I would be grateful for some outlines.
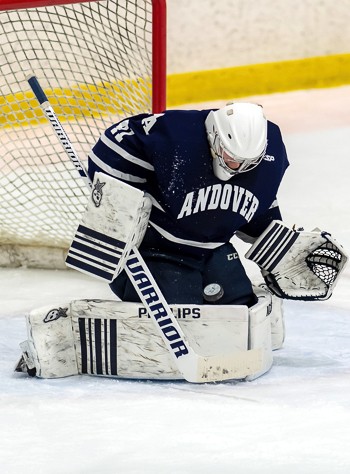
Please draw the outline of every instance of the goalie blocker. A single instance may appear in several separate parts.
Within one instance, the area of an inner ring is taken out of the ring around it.
[[[45,307],[34,310],[26,317],[28,338],[21,346],[23,354],[16,368],[16,372],[24,372],[43,378],[55,378],[83,374],[122,378],[168,380],[184,378],[146,310],[143,304],[113,301],[77,300],[54,308]],[[250,308],[244,306],[214,305],[171,305],[171,309],[191,345],[198,353],[212,355],[234,354],[234,370],[232,379],[252,380],[269,371],[273,360],[272,353],[271,332],[274,328],[271,324],[271,294],[259,287],[257,304]]]

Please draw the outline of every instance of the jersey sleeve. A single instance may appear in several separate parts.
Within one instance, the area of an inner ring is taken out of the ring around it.
[[[148,123],[149,119],[153,115],[142,114],[137,116],[126,119],[108,128],[101,136],[91,151],[88,156],[88,172],[91,179],[93,179],[94,173],[98,171],[108,174],[134,187],[144,190],[147,182],[152,177],[154,170],[151,160],[146,151],[145,142],[147,139],[147,127],[143,124]]]
[[[268,210],[264,213],[254,218],[250,222],[243,226],[236,232],[236,236],[242,240],[248,243],[253,243],[264,231],[273,220],[282,220],[281,212],[276,199],[272,204]]]

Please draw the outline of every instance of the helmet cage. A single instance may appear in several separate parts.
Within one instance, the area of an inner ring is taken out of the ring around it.
[[[266,154],[267,142],[262,152],[257,157],[251,158],[246,158],[240,157],[234,154],[224,146],[216,129],[214,132],[214,138],[211,142],[211,147],[212,153],[217,160],[220,167],[224,169],[225,172],[232,176],[236,174],[246,172],[251,170],[255,168],[262,160]],[[240,165],[237,169],[232,169],[227,165],[227,161],[232,161]],[[224,159],[224,152],[231,160]]]

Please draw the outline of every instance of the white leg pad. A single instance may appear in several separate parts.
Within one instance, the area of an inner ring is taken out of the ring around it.
[[[28,344],[36,369],[36,375],[45,378],[53,378],[81,374],[143,379],[183,379],[175,363],[144,306],[140,303],[113,301],[77,300],[64,305],[65,314],[58,317],[56,307],[52,317],[48,316],[52,308],[42,308],[31,312],[27,319],[28,331]],[[258,303],[250,309],[244,306],[182,305],[171,305],[171,308],[194,350],[203,355],[218,355],[237,351],[237,357],[240,361],[240,368],[235,378],[253,380],[268,371],[272,364],[271,329],[268,297],[260,297]],[[260,355],[258,360],[252,359],[253,349],[257,349]]]
[[[272,346],[272,350],[277,350],[282,348],[285,338],[285,326],[284,322],[283,301],[282,299],[276,296],[272,295],[272,307],[270,315],[271,321],[271,330]]]
[[[266,292],[266,293],[260,296],[257,304],[250,308],[249,337],[249,348],[251,349],[262,348],[262,361],[260,371],[257,371],[247,376],[247,380],[254,380],[268,371],[271,367],[273,363],[273,359],[271,341],[271,330],[270,307],[271,302],[270,298],[270,294]]]
[[[27,323],[28,339],[25,346],[28,354],[36,369],[36,376],[44,378],[52,378],[61,377],[79,374],[76,357],[76,354],[71,322],[70,303],[67,303],[53,308],[48,306],[34,310],[27,316]]]
[[[253,285],[253,289],[255,294],[260,298],[270,298],[271,302],[270,307],[271,335],[271,342],[272,350],[277,350],[282,348],[285,338],[285,329],[284,318],[283,303],[283,299],[271,294],[264,283],[257,286]]]

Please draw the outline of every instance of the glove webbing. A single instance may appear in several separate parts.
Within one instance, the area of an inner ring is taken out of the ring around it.
[[[342,255],[337,248],[333,243],[328,241],[323,244],[314,250],[311,254],[306,257],[306,262],[311,271],[313,271],[325,284],[329,286],[333,284],[340,270],[340,266],[342,259]],[[322,235],[326,238],[327,238],[327,235]]]

